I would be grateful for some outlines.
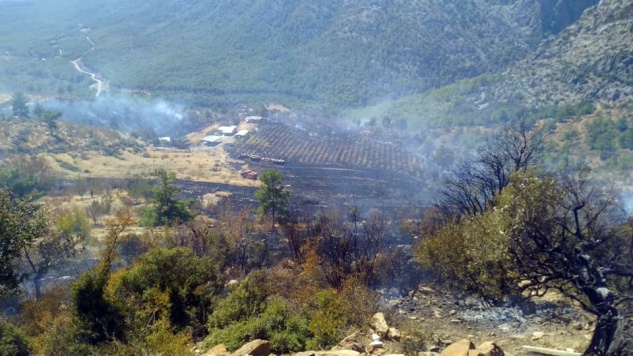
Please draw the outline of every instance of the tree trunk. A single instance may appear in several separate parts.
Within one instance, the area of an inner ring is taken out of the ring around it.
[[[624,324],[624,320],[620,319],[615,308],[610,308],[610,311],[598,317],[593,336],[589,346],[585,352],[585,355],[599,356],[608,355],[629,355],[626,353],[610,353],[617,341],[625,347],[626,343],[630,342],[623,333],[623,327],[619,324]]]
[[[617,326],[613,340],[607,351],[606,355],[633,355],[633,321],[630,319],[625,319],[623,318],[618,321]]]
[[[35,300],[35,301],[39,301],[41,294],[41,280],[42,276],[38,275],[34,277],[32,281],[34,286]]]

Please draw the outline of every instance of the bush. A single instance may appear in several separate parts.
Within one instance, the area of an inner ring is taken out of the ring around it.
[[[91,229],[91,224],[89,220],[87,212],[76,206],[72,206],[70,210],[58,217],[56,221],[56,226],[62,235],[69,237],[77,237],[85,241],[90,235]]]
[[[212,309],[212,299],[221,289],[221,281],[216,264],[209,259],[196,257],[191,250],[184,248],[156,249],[142,256],[129,268],[116,273],[111,278],[108,290],[108,299],[117,304],[124,310],[129,325],[138,330],[152,324],[152,320],[159,321],[163,320],[171,325],[178,331],[189,329],[195,336],[204,333],[208,311]]]
[[[210,347],[223,342],[229,350],[235,350],[245,343],[256,338],[270,340],[273,353],[288,353],[305,349],[306,343],[311,335],[308,329],[308,314],[296,304],[285,298],[278,296],[269,297],[268,282],[264,273],[260,271],[253,272],[223,300],[218,305],[209,320],[209,337],[205,340],[205,344]]]
[[[20,356],[25,355],[29,355],[28,347],[29,341],[24,331],[17,326],[4,320],[0,320],[0,355],[15,355]]]

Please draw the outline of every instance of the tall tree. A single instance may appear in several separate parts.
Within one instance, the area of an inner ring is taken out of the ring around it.
[[[29,117],[29,110],[27,104],[27,100],[24,94],[20,92],[16,92],[13,97],[12,100],[12,108],[13,114],[14,116],[23,117]]]
[[[540,131],[530,131],[523,122],[518,125],[504,128],[501,133],[487,141],[479,150],[475,159],[455,169],[444,183],[442,191],[442,197],[438,206],[441,213],[448,221],[464,214],[473,214],[482,213],[489,204],[494,204],[494,198],[509,182],[510,175],[515,172],[525,171],[529,168],[536,165],[542,146],[542,136]]]
[[[598,319],[587,355],[612,355],[631,354],[633,341],[631,316],[620,311],[631,311],[633,298],[633,228],[626,224],[626,218],[613,197],[605,195],[590,186],[584,178],[564,179],[539,174],[531,171],[514,173],[509,182],[495,198],[494,206],[490,205],[482,212],[462,216],[461,220],[449,222],[426,238],[417,252],[417,257],[423,266],[435,270],[447,280],[461,287],[493,297],[511,294],[528,298],[542,296],[550,290],[555,290],[576,302]]]
[[[272,229],[274,229],[274,225],[277,218],[287,217],[290,197],[290,192],[286,190],[283,184],[283,178],[280,172],[272,169],[268,169],[261,174],[259,178],[262,183],[259,189],[255,192],[255,196],[258,200],[260,204],[257,211],[262,214],[271,213],[272,219]]]
[[[163,169],[157,169],[154,174],[157,179],[155,187],[151,190],[153,195],[152,200],[153,206],[146,210],[143,224],[155,226],[173,223],[177,221],[184,222],[192,219],[195,215],[187,208],[188,200],[178,199],[178,194],[180,190],[177,186],[172,183],[175,181],[175,173],[167,171]]]
[[[35,241],[45,236],[48,232],[48,226],[45,215],[39,206],[31,201],[30,197],[22,198],[16,197],[9,191],[4,189],[0,189],[0,295],[6,295],[15,291],[19,283],[19,273],[17,269],[17,261],[21,254]]]

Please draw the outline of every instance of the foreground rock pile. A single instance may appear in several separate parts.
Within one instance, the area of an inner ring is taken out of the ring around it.
[[[365,333],[358,331],[348,336],[330,350],[296,352],[294,356],[358,356],[365,355],[388,356],[404,355],[390,352],[385,346],[385,341],[399,342],[403,337],[402,333],[396,328],[389,326],[383,313],[377,313],[373,316],[369,333]],[[478,348],[469,340],[461,340],[450,345],[438,354],[439,348],[433,348],[427,351],[419,349],[418,356],[504,356],[503,350],[493,342],[484,342]],[[266,356],[271,355],[271,346],[269,341],[257,339],[244,345],[233,353],[229,352],[223,344],[216,345],[201,356]]]

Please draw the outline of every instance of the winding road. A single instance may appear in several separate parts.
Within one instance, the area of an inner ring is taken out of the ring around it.
[[[95,83],[90,86],[90,89],[95,89],[96,91],[95,98],[99,96],[103,91],[108,91],[108,85],[107,81],[98,78],[96,73],[93,73],[87,70],[87,69],[82,62],[82,57],[80,57],[71,61],[71,62],[76,70],[81,73],[86,74],[91,76],[91,78]],[[91,40],[89,36],[86,36],[86,40],[91,44],[91,51],[95,51],[94,50],[95,43]]]

